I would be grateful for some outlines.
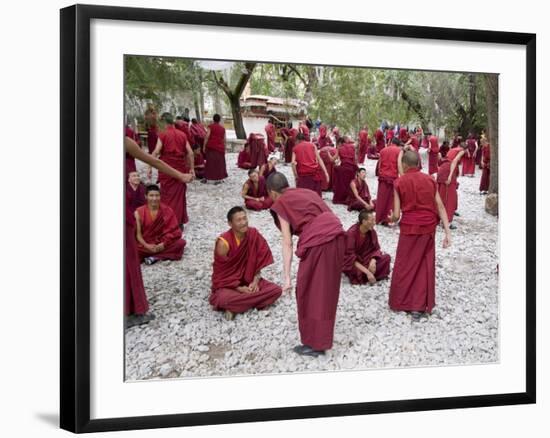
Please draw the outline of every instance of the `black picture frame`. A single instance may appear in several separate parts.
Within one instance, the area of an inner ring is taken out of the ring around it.
[[[280,420],[463,408],[536,403],[536,393],[536,146],[536,34],[520,33],[306,19],[105,6],[75,5],[60,10],[61,160],[61,217],[60,364],[60,427],[76,433]],[[94,19],[117,20],[233,27],[365,35],[403,38],[432,39],[447,41],[496,43],[526,46],[526,142],[529,158],[526,162],[526,321],[525,391],[516,393],[373,402],[228,411],[120,418],[90,419],[90,165],[90,22]]]

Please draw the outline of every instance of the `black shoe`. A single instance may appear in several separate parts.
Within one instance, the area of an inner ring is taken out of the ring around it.
[[[126,328],[130,328],[139,325],[146,324],[155,319],[155,315],[151,313],[150,313],[138,315],[133,314],[126,317]]]
[[[214,182],[214,185],[217,185],[221,184],[221,181],[218,181]]]
[[[459,216],[461,215],[457,212],[454,212],[454,216],[460,217]]]
[[[457,226],[452,223],[449,225],[449,229],[453,230],[457,229]]]
[[[293,348],[293,351],[300,355],[302,355],[316,357],[320,356],[325,354],[325,351],[319,350],[314,350],[310,347],[305,345],[298,345]]]
[[[207,181],[204,177],[203,180],[202,178],[200,182],[204,184],[208,183],[207,182]]]
[[[424,314],[423,312],[413,311],[411,313],[412,320],[415,321],[419,321],[423,315]]]
[[[144,263],[147,265],[151,265],[157,262],[158,260],[158,259],[152,256],[150,256],[145,258],[144,259]]]

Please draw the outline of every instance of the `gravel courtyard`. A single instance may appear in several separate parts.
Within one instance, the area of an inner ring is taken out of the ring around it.
[[[436,248],[436,306],[431,316],[414,323],[406,313],[390,311],[387,303],[390,280],[385,280],[374,285],[354,286],[343,276],[338,307],[333,348],[320,358],[302,357],[291,351],[299,342],[295,296],[283,295],[272,307],[261,311],[253,310],[237,315],[233,321],[225,321],[222,312],[213,311],[208,302],[214,241],[219,234],[227,230],[226,213],[233,205],[242,205],[240,190],[248,174],[236,166],[236,153],[227,153],[226,157],[229,176],[222,185],[204,184],[196,181],[188,185],[187,199],[190,221],[183,233],[187,243],[182,261],[168,261],[142,267],[144,282],[150,304],[156,319],[148,324],[126,330],[126,380],[133,380],[325,371],[390,367],[431,366],[485,363],[499,361],[498,302],[498,220],[484,211],[484,197],[478,191],[480,172],[477,168],[475,178],[459,177],[459,217],[454,219],[458,228],[452,232],[452,246],[445,250],[441,248],[442,231],[438,228]],[[268,211],[248,213],[250,226],[258,228],[270,245],[275,263],[262,271],[265,278],[280,284],[282,280],[282,260],[280,234]],[[391,254],[393,267],[399,229],[376,227],[383,252]],[[322,195],[347,229],[357,220],[357,214],[348,212],[345,206],[331,204],[332,192]],[[376,198],[377,180],[374,174],[375,161],[367,160],[368,183],[372,195]],[[288,176],[292,186],[294,181],[290,167],[279,164],[277,168]],[[293,256],[293,279],[299,260]],[[424,172],[428,165],[424,156]]]

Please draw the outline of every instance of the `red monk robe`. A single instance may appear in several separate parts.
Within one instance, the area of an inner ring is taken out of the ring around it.
[[[319,128],[319,136],[317,144],[318,148],[320,149],[326,146],[330,146],[334,145],[328,134],[326,125],[322,124]]]
[[[206,163],[205,168],[205,177],[207,180],[218,181],[222,180],[228,177],[226,166],[225,153],[225,128],[218,122],[213,122],[208,128],[206,143],[204,147]]]
[[[321,198],[322,194],[321,191],[322,171],[317,160],[316,147],[313,143],[306,141],[302,141],[295,146],[293,152],[296,169],[296,184],[297,188],[309,189],[317,193]]]
[[[265,144],[264,139],[262,134],[251,133],[248,138],[248,142],[250,150],[250,156],[251,168],[258,168],[267,162],[268,150]]]
[[[332,202],[335,204],[344,204],[345,206],[347,200],[350,182],[355,178],[357,167],[355,148],[355,146],[351,143],[339,145],[338,152],[340,160],[340,165],[334,167],[333,172],[333,197]]]
[[[390,272],[390,268],[391,256],[382,252],[378,240],[377,233],[374,229],[367,231],[365,234],[361,233],[360,224],[354,224],[347,230],[347,248],[343,272],[347,275],[351,284],[365,284],[368,282],[367,275],[354,266],[355,261],[367,268],[373,258],[376,260],[376,269],[374,276],[377,281],[387,278]]]
[[[189,142],[191,138],[191,136],[189,128],[189,123],[184,120],[181,119],[177,119],[175,123],[175,127],[179,130],[186,134]]]
[[[455,169],[450,184],[446,183],[448,179],[451,169],[452,160],[447,157],[441,161],[438,171],[436,180],[437,182],[439,194],[444,205],[447,213],[449,223],[451,224],[458,206],[458,195],[457,190],[458,184],[457,179],[458,173],[458,169]]]
[[[147,133],[147,143],[149,154],[153,152],[157,144],[159,130],[158,127],[158,115],[155,109],[151,105],[146,111],[144,116],[145,126]]]
[[[279,218],[285,220],[290,226],[292,234],[299,236],[296,254],[300,259],[296,283],[296,295],[300,336],[302,344],[319,351],[330,349],[333,344],[333,337],[341,280],[341,276],[346,248],[346,235],[338,218],[330,209],[321,198],[311,196],[309,190],[287,188],[274,203],[271,209],[276,225],[280,228]]]
[[[399,130],[399,134],[398,137],[401,142],[406,143],[409,139],[409,134],[407,128],[403,127],[402,126]]]
[[[161,203],[158,211],[154,219],[147,205],[144,205],[138,208],[135,214],[139,217],[138,230],[140,229],[142,238],[147,244],[157,245],[162,243],[164,247],[163,251],[157,252],[151,251],[138,241],[138,248],[139,256],[141,260],[151,256],[159,260],[181,260],[186,242],[182,237],[182,232],[179,226],[178,221],[174,213],[170,207]]]
[[[383,131],[379,128],[375,131],[375,135],[376,147],[377,153],[380,153],[383,148],[384,150],[385,144],[384,135]]]
[[[371,196],[367,181],[362,179],[357,176],[351,181],[346,202],[348,206],[348,211],[359,211],[365,209],[372,209],[375,203],[373,202],[373,206],[365,206],[365,204],[359,200],[357,198],[354,193],[353,186],[361,199],[368,204],[371,204],[372,199]]]
[[[337,149],[332,146],[326,146],[320,149],[319,154],[324,164],[326,169],[329,176],[328,182],[325,175],[323,175],[323,179],[321,183],[321,191],[332,191],[333,185],[333,176],[334,162],[337,156]]]
[[[244,183],[242,191],[243,198],[245,199],[245,206],[250,209],[258,211],[270,208],[273,202],[268,194],[265,181],[267,180],[262,176],[258,176],[257,182],[250,178]]]
[[[191,137],[190,142],[192,146],[199,145],[202,149],[207,133],[207,131],[203,125],[195,119],[193,119],[191,124],[189,130]]]
[[[490,176],[490,145],[486,142],[482,148],[481,164],[482,166],[482,173],[480,181],[479,192],[486,192],[489,190]]]
[[[145,186],[140,182],[135,188],[127,181],[126,188],[126,196],[129,201],[129,207],[132,213],[139,207],[146,203],[145,196]]]
[[[391,144],[392,141],[395,135],[394,129],[388,128],[386,132],[386,141],[385,143],[386,145]]]
[[[205,160],[200,148],[196,147],[194,151],[194,166],[195,174],[197,179],[203,179],[205,176]]]
[[[431,135],[428,140],[429,149],[428,152],[428,174],[432,175],[438,172],[438,160],[439,150],[438,139],[435,135]]]
[[[290,127],[291,128],[284,128],[280,131],[285,139],[285,145],[284,149],[285,163],[291,163],[292,159],[292,152],[294,147],[296,143],[296,137],[298,133],[298,130]]]
[[[310,132],[308,126],[304,123],[300,123],[299,128],[298,127],[299,132],[303,134],[304,136],[304,140],[308,142],[311,140],[310,137]]]
[[[466,151],[462,159],[462,176],[473,176],[475,173],[475,156],[477,148],[477,143],[473,136],[469,136],[469,137],[466,141],[466,147],[467,145]]]
[[[394,182],[398,177],[398,164],[399,156],[402,150],[400,147],[392,143],[381,151],[378,163],[378,186],[376,202],[376,223],[388,224],[388,216],[393,208],[393,194]]]
[[[238,155],[237,166],[242,169],[250,169],[252,168],[251,163],[251,158],[248,144],[245,144],[245,145],[244,149],[240,151]]]
[[[225,242],[229,250],[226,256],[220,256],[214,250],[214,257],[211,294],[209,298],[210,304],[217,310],[227,310],[234,313],[241,313],[253,308],[262,309],[274,303],[280,296],[282,291],[279,286],[262,278],[258,283],[259,291],[252,293],[242,293],[236,289],[241,286],[249,286],[258,272],[265,267],[273,263],[272,253],[265,239],[255,228],[249,227],[243,240],[239,242],[231,229],[217,237]]]
[[[416,167],[408,170],[395,182],[395,191],[399,197],[401,209],[400,232],[391,282],[389,297],[389,305],[392,310],[402,311],[431,312],[435,304],[435,230],[439,221],[435,199],[437,188],[433,178],[421,172]]]
[[[370,144],[370,140],[368,135],[368,131],[365,127],[364,129],[360,130],[358,135],[359,145],[358,158],[358,162],[359,164],[363,164],[369,148]]]
[[[162,149],[159,157],[167,164],[179,171],[185,173],[189,171],[188,158],[187,159],[188,150],[187,148],[188,140],[184,133],[178,130],[172,125],[167,125],[166,130],[158,134],[159,138],[162,143]],[[159,171],[158,179],[162,189],[163,202],[167,205],[171,207],[175,214],[179,224],[184,224],[189,221],[186,203],[186,197],[187,185]]]
[[[266,163],[266,164],[262,165],[260,169],[259,174],[261,176],[267,181],[270,175],[277,172],[276,165],[276,159],[271,159],[271,160]]]
[[[273,123],[268,123],[264,128],[266,133],[268,150],[272,153],[275,149],[275,145],[276,129]]]
[[[146,314],[149,309],[149,305],[145,291],[143,282],[139,256],[136,241],[136,223],[134,213],[130,206],[130,200],[127,193],[126,197],[125,220],[125,280],[125,294],[124,309],[125,315],[135,314],[140,315]]]

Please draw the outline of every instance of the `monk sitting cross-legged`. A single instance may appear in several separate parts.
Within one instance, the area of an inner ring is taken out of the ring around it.
[[[350,183],[348,195],[346,202],[348,206],[348,211],[356,210],[359,211],[365,209],[374,210],[375,205],[371,197],[368,185],[366,181],[366,169],[360,168],[356,171],[356,176]]]
[[[391,256],[381,251],[377,234],[374,228],[375,224],[375,214],[373,210],[364,209],[359,213],[358,222],[349,228],[347,232],[347,249],[343,272],[347,275],[352,284],[364,284],[368,283],[373,284],[377,281],[387,278],[390,272],[390,266]]]
[[[261,270],[273,263],[272,253],[266,241],[257,229],[248,226],[248,219],[245,210],[241,207],[237,206],[230,209],[227,215],[228,223],[231,228],[217,238],[215,246],[210,303],[216,310],[224,310],[226,319],[230,320],[234,318],[235,313],[241,313],[253,308],[261,309],[273,304],[280,296],[283,290],[279,286],[262,278]]]
[[[242,195],[245,201],[246,207],[253,210],[260,210],[269,209],[273,203],[268,194],[264,177],[259,175],[258,171],[255,169],[251,169],[248,171],[249,179],[244,184],[242,190]]]
[[[138,251],[141,260],[148,264],[152,264],[160,260],[181,260],[186,241],[182,237],[182,232],[174,212],[170,207],[161,203],[161,198],[159,186],[154,185],[149,185],[146,190],[146,198],[147,204],[140,207],[135,211],[136,227],[136,238],[138,242]]]

